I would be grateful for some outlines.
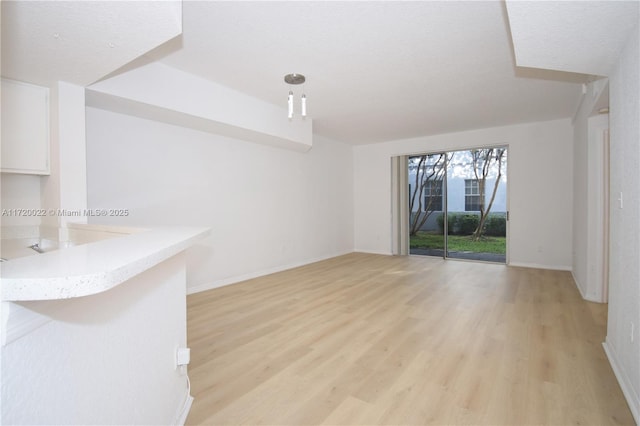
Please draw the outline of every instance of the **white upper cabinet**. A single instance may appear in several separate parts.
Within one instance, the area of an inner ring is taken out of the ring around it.
[[[49,92],[48,88],[2,78],[1,85],[1,172],[46,175],[50,174],[49,140],[50,136],[49,125]]]

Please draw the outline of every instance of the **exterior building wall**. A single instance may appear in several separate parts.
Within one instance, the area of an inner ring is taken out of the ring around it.
[[[465,178],[459,176],[447,178],[447,206],[449,213],[479,214],[479,211],[465,211]],[[507,183],[504,176],[499,184],[494,202],[491,209],[491,214],[506,214],[507,208]],[[433,211],[425,223],[420,229],[424,231],[431,231],[438,230],[437,218],[442,215],[442,211]],[[488,178],[485,189],[485,201],[488,205],[495,183],[496,178]],[[416,172],[409,172],[409,181],[412,191],[415,184]],[[418,203],[416,202],[411,213],[412,219],[418,212]],[[424,200],[423,203],[423,212],[420,213],[424,215]]]

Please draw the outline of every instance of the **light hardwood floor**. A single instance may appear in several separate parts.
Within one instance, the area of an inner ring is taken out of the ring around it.
[[[192,356],[189,371],[195,401],[188,419],[188,424],[268,424],[272,425],[343,424],[528,424],[579,425],[635,424],[602,348],[606,327],[606,305],[582,301],[569,273],[419,257],[396,257],[355,253],[188,297],[188,340]]]

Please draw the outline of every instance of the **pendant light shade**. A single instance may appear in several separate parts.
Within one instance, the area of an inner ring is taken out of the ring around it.
[[[304,94],[302,94],[301,101],[301,113],[302,117],[306,117],[306,95]]]
[[[305,83],[306,79],[304,75],[300,74],[292,73],[284,76],[284,80],[287,84],[292,85],[299,85]],[[294,94],[293,89],[290,89],[289,92],[287,104],[288,110],[288,117],[290,120],[293,119],[294,111],[293,100]],[[301,98],[301,115],[303,118],[306,117],[307,113],[306,96],[303,91]]]

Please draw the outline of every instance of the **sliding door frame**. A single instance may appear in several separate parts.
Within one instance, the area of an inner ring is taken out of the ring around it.
[[[510,194],[511,190],[509,161],[511,150],[510,143],[499,144],[482,145],[464,148],[459,147],[429,151],[420,151],[391,157],[391,163],[392,177],[391,182],[392,206],[392,254],[397,255],[409,255],[409,217],[410,213],[408,207],[409,194],[408,173],[408,159],[415,156],[428,155],[434,155],[479,149],[507,148],[506,193],[505,208],[506,212],[505,265],[510,265],[510,224],[511,220],[510,209]],[[443,184],[443,204],[444,242],[443,259],[466,260],[448,257],[448,161],[445,165],[445,178]],[[404,172],[404,178],[398,175]]]

